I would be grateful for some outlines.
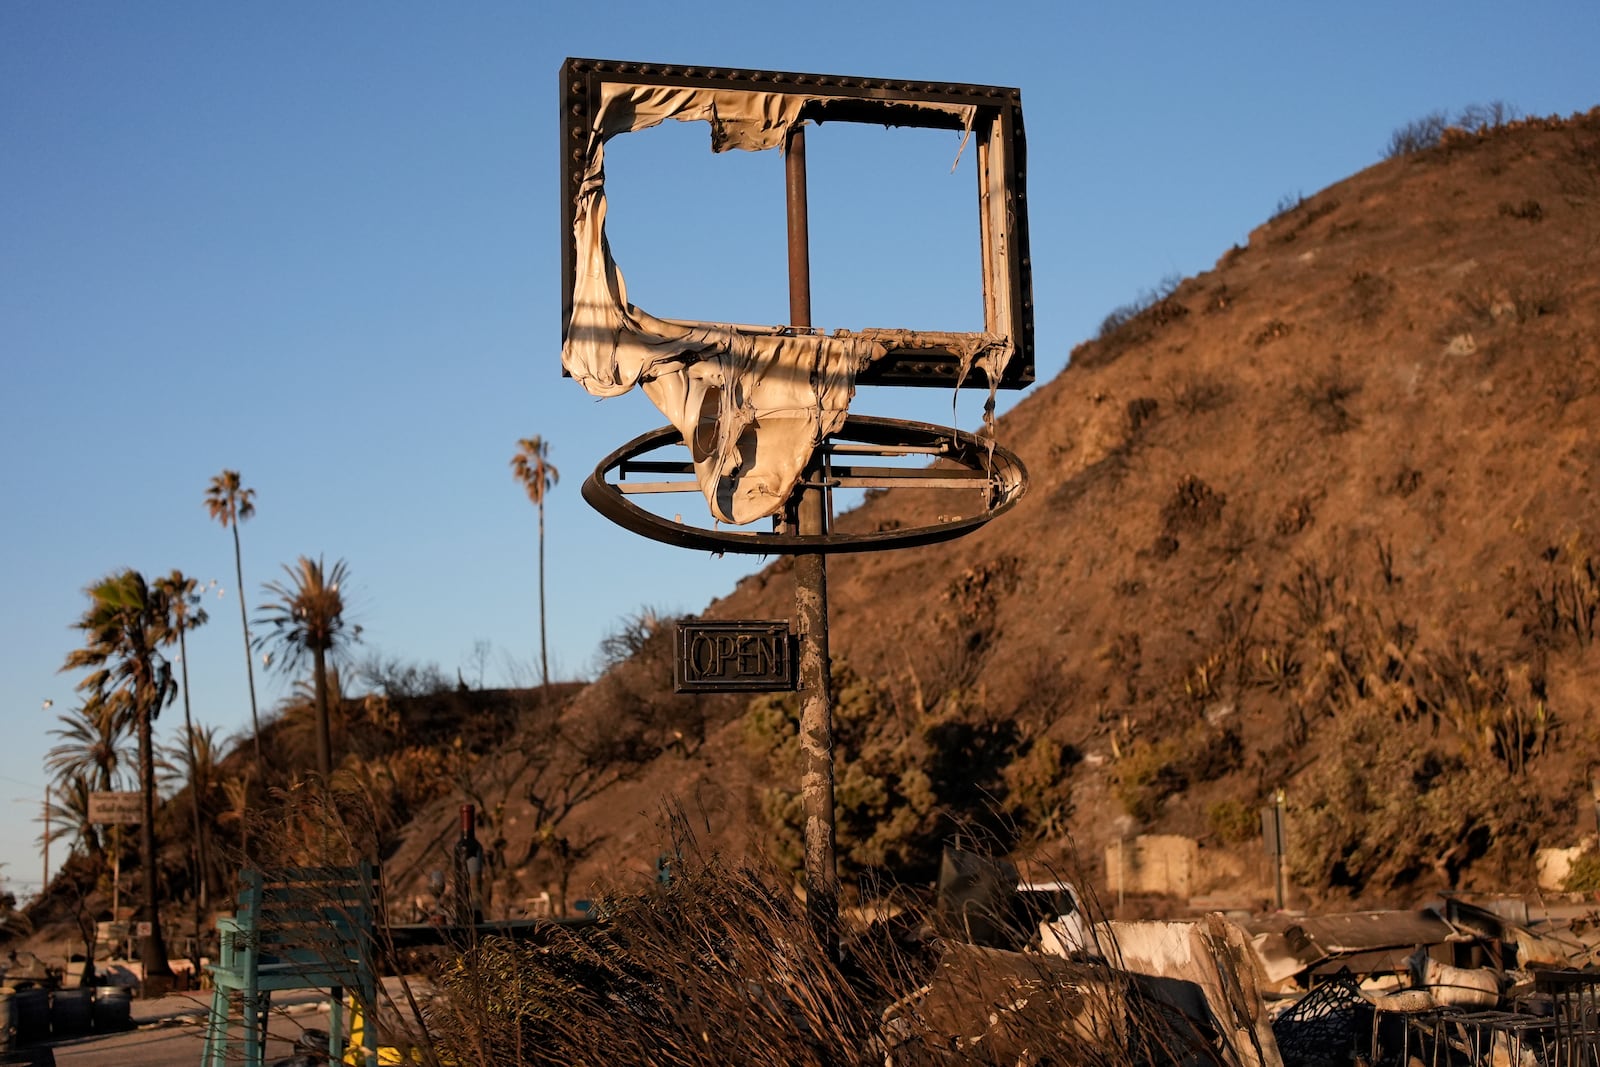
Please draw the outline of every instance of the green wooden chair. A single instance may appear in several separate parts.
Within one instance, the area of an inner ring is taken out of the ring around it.
[[[341,1063],[345,1050],[344,991],[353,994],[365,1023],[361,1039],[367,1067],[377,1067],[376,1025],[377,993],[374,932],[378,881],[378,867],[364,862],[356,867],[304,868],[242,871],[237,915],[217,921],[221,945],[217,961],[209,967],[214,989],[202,1067],[215,1067],[242,1062],[248,1067],[262,1067],[272,993],[295,989],[328,989],[332,992],[328,1050],[333,1064]],[[230,1005],[236,994],[242,1002],[243,1060],[232,1059]]]

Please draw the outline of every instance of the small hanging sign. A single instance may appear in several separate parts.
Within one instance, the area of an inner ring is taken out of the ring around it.
[[[787,691],[796,688],[794,643],[787,621],[740,620],[682,622],[677,625],[675,669],[675,690],[681,692]]]

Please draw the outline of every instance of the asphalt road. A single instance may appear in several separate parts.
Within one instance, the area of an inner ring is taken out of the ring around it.
[[[210,1002],[210,993],[175,993],[158,999],[132,1002],[132,1016],[137,1028],[123,1032],[64,1039],[52,1042],[31,1044],[28,1048],[49,1048],[61,1067],[194,1067],[200,1063],[205,1041],[205,1018]],[[268,1027],[267,1064],[294,1055],[294,1042],[306,1029],[327,1029],[328,1003],[326,992],[308,991],[275,995]],[[398,979],[386,979],[385,986],[389,993],[399,993]],[[394,1001],[381,996],[386,1006]]]

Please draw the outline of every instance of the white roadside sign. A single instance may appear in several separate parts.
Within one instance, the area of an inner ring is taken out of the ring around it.
[[[91,792],[89,796],[88,814],[89,822],[97,824],[111,824],[134,825],[142,822],[142,795],[136,791]]]

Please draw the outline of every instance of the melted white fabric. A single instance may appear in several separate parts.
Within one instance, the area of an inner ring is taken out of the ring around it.
[[[714,150],[779,148],[811,97],[791,94],[618,84],[606,84],[589,140],[584,175],[575,210],[576,275],[570,321],[562,354],[564,368],[594,396],[615,396],[638,384],[678,430],[691,450],[697,478],[715,519],[739,525],[778,513],[795,488],[818,442],[841,427],[853,394],[856,373],[887,350],[879,340],[843,332],[832,335],[660,319],[629,303],[624,278],[612,257],[605,233],[604,142],[612,136],[653,127],[668,119],[709,122]],[[971,129],[973,108],[930,104],[917,107],[955,114]],[[974,353],[987,371],[990,355]]]

